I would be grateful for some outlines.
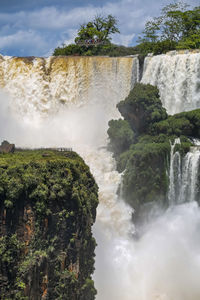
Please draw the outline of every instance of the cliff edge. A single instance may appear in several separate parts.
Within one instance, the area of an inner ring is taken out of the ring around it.
[[[98,189],[94,179],[84,161],[74,152],[66,152],[35,150],[17,151],[13,154],[0,154],[0,289],[1,299],[31,299],[36,300],[43,299],[66,299],[77,300],[94,299],[96,292],[91,276],[94,269],[94,250],[96,244],[91,232],[91,227],[95,220],[98,201],[97,193]]]

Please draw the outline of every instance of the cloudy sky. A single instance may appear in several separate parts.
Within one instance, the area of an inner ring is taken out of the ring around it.
[[[158,15],[161,8],[166,5],[172,2],[172,0],[81,0],[0,0],[0,53],[4,55],[23,56],[47,56],[52,54],[54,48],[64,43],[68,44],[73,41],[80,24],[84,23],[90,20],[97,14],[107,15],[112,14],[118,19],[118,23],[121,33],[113,36],[113,42],[126,45],[135,45],[138,35],[143,30],[145,22],[152,16]],[[199,5],[199,0],[188,0],[187,3],[193,6]]]

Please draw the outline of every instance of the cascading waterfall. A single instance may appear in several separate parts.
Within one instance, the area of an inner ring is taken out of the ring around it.
[[[182,158],[179,152],[177,150],[174,154],[174,148],[176,144],[180,143],[180,139],[176,139],[173,145],[171,145],[170,171],[169,177],[170,181],[169,192],[168,197],[170,205],[185,203],[187,202],[198,201],[199,192],[199,185],[198,185],[200,173],[200,146],[195,146],[191,147],[190,151]]]
[[[115,107],[117,103],[127,95],[139,76],[137,58],[78,57],[38,58],[22,58],[0,57],[0,84],[3,90],[0,94],[0,137],[15,143],[19,146],[39,147],[44,146],[62,146],[71,147],[81,155],[89,165],[95,177],[100,188],[99,195],[100,200],[94,232],[98,244],[96,261],[95,282],[98,292],[97,300],[200,300],[199,278],[200,274],[200,262],[199,258],[200,240],[199,232],[200,222],[200,211],[196,202],[173,205],[165,212],[159,211],[154,218],[146,223],[141,230],[142,234],[136,241],[132,235],[134,229],[131,219],[132,210],[117,196],[117,189],[122,177],[115,171],[115,163],[111,155],[106,149],[107,138],[106,136],[107,124],[110,119],[120,117]],[[173,165],[177,164],[179,169],[183,163],[176,159],[172,150],[171,156],[174,161]],[[192,170],[189,156],[184,168]],[[172,194],[176,197],[175,186]],[[168,90],[169,95],[171,91],[171,85]],[[180,74],[174,74],[174,78]]]
[[[60,57],[38,58],[32,58],[6,57],[0,56],[0,87],[9,92],[15,100],[15,107],[24,114],[32,111],[47,113],[54,112],[62,106],[77,106],[85,105],[90,99],[90,104],[98,105],[102,101],[105,107],[107,105],[107,111],[112,110],[113,105],[126,96],[131,88],[138,79],[138,62],[137,58],[133,58],[83,57]],[[112,95],[112,99],[108,98]]]
[[[146,84],[147,83],[157,86],[159,89],[162,103],[167,110],[169,114],[179,113],[177,112],[192,110],[200,107],[200,52],[196,51],[192,52],[184,51],[186,52],[179,52],[173,51],[166,54],[145,58],[144,68],[142,77],[141,82]]]
[[[180,160],[181,160],[180,153],[176,151],[174,154],[174,149],[176,145],[176,144],[180,144],[180,140],[181,139],[177,138],[171,146],[170,159],[170,167],[169,180],[170,180],[168,196],[169,204],[172,205],[176,203],[176,200],[179,204],[179,191],[181,184],[180,176],[181,172],[180,167],[181,169],[181,165]],[[177,200],[178,198],[178,202]]]

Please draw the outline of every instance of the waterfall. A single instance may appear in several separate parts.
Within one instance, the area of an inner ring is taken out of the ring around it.
[[[143,74],[141,82],[146,84],[148,83],[157,86],[159,89],[160,94],[162,103],[167,110],[169,114],[179,113],[177,112],[192,110],[200,107],[200,53],[184,51],[183,53],[179,52],[173,51],[166,54],[149,57],[151,56],[145,58]]]
[[[0,79],[2,90],[0,94],[1,109],[0,114],[0,139],[7,139],[22,147],[61,146],[71,147],[81,155],[90,167],[99,187],[99,198],[100,202],[97,212],[97,220],[93,229],[98,245],[96,251],[97,255],[96,259],[95,284],[98,291],[97,299],[102,300],[110,299],[121,300],[129,284],[129,280],[121,285],[121,275],[126,276],[129,265],[123,261],[130,250],[130,243],[127,237],[132,234],[134,229],[131,221],[132,215],[132,209],[128,206],[117,195],[117,190],[122,176],[115,170],[115,162],[111,153],[106,150],[108,121],[113,118],[119,117],[119,113],[116,108],[116,104],[125,98],[134,84],[138,79],[138,58],[81,57],[35,58],[26,59],[24,58],[2,57],[0,63]],[[126,300],[130,299],[127,293]],[[119,288],[115,287],[117,281]]]
[[[89,101],[95,105],[102,101],[107,110],[112,110],[119,100],[122,100],[129,93],[130,89],[138,79],[139,66],[137,58],[122,57],[118,58],[100,57],[59,57],[39,58],[29,57],[31,58],[8,57],[0,56],[0,87],[9,93],[15,101],[15,106],[22,114],[35,111],[49,114],[50,112],[54,112],[62,106],[80,106],[84,105]]]
[[[200,300],[199,280],[200,272],[200,262],[199,258],[200,240],[199,232],[200,222],[200,210],[196,202],[184,203],[170,206],[167,211],[157,210],[156,216],[143,225],[142,234],[137,240],[133,238],[134,227],[132,223],[132,209],[123,202],[117,195],[118,186],[121,180],[121,175],[115,170],[115,162],[111,154],[106,150],[107,140],[106,130],[109,119],[120,117],[115,105],[127,96],[131,88],[138,79],[138,58],[81,57],[33,58],[0,57],[0,85],[2,89],[0,93],[0,139],[7,139],[19,146],[39,147],[46,146],[60,146],[71,147],[81,155],[90,167],[99,187],[99,204],[96,223],[93,229],[98,245],[96,251],[96,269],[94,274],[95,284],[98,291],[97,300]],[[194,177],[198,175],[191,167],[191,159],[185,157],[185,161],[171,150],[171,167],[176,166],[177,172],[171,175],[174,179],[171,190],[173,203],[177,193],[175,183],[177,173],[182,174],[184,168],[193,172]],[[187,184],[187,176],[185,175],[180,179]],[[191,156],[198,152],[194,149],[189,152]],[[171,85],[167,92],[171,94]]]
[[[181,169],[180,161],[181,163],[181,160],[179,152],[175,152],[174,154],[174,149],[176,145],[176,144],[180,144],[180,140],[181,139],[177,138],[171,146],[170,159],[170,166],[169,183],[170,181],[169,187],[169,191],[168,196],[169,204],[172,205],[176,203],[174,202],[179,202],[179,192],[181,184],[180,176],[181,172],[180,167]]]
[[[191,147],[190,151],[182,158],[179,152],[174,152],[174,148],[176,144],[180,143],[180,139],[176,139],[174,143],[171,146],[170,164],[170,168],[169,181],[170,181],[168,197],[169,203],[171,205],[179,204],[189,202],[196,201],[200,200],[198,199],[200,188],[198,184],[199,180],[200,170],[200,150],[199,146],[195,146]]]

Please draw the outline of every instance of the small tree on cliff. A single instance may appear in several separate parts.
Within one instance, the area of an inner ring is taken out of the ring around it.
[[[75,39],[75,42],[78,43],[82,41],[84,41],[88,39],[98,39],[105,42],[110,42],[111,38],[111,34],[118,33],[120,33],[119,28],[118,30],[117,23],[118,23],[115,17],[111,15],[106,16],[108,17],[99,16],[97,15],[94,19],[94,20],[89,22],[86,24],[82,24],[79,29],[78,31],[78,35]]]

